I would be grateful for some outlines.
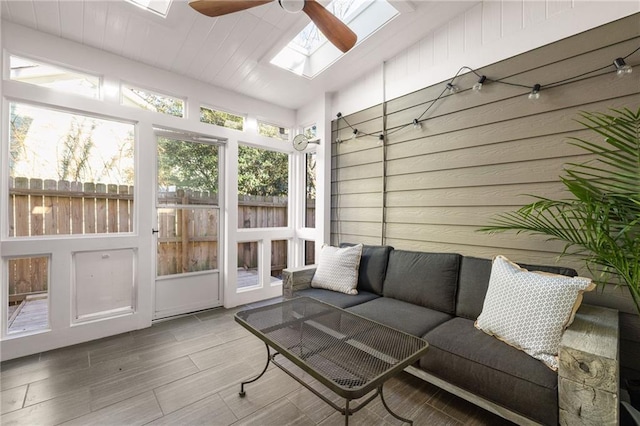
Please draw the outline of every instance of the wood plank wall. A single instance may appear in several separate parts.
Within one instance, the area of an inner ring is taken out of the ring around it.
[[[511,233],[491,235],[477,232],[495,213],[511,211],[531,201],[524,193],[559,199],[566,194],[558,178],[565,164],[589,159],[583,152],[567,143],[568,136],[592,138],[592,134],[575,121],[580,111],[606,111],[610,108],[629,107],[636,110],[640,105],[640,51],[626,59],[637,69],[621,78],[611,68],[578,78],[567,84],[545,89],[545,85],[575,76],[612,63],[615,58],[625,56],[640,46],[640,13],[477,70],[482,75],[528,85],[542,84],[541,99],[528,100],[528,88],[488,83],[479,94],[470,89],[478,78],[470,72],[455,81],[462,91],[439,100],[424,116],[421,130],[402,126],[419,117],[444,88],[446,81],[336,120],[332,124],[332,244],[347,242],[390,245],[399,249],[458,253],[490,258],[500,253],[518,262],[554,264],[563,244],[539,238]],[[632,370],[640,377],[640,318],[625,290],[609,288],[586,297],[587,302],[621,309],[622,362],[628,374]],[[561,263],[587,274],[580,262],[564,258]],[[351,139],[353,129],[374,135]],[[387,135],[384,147],[380,145],[377,135],[383,132]]]

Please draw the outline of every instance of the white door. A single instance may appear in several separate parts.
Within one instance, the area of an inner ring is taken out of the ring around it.
[[[221,306],[221,281],[219,265],[221,246],[221,218],[219,201],[220,177],[220,146],[215,143],[206,143],[194,140],[184,135],[178,135],[166,132],[157,132],[156,226],[152,231],[156,240],[156,267],[154,319],[161,318]]]

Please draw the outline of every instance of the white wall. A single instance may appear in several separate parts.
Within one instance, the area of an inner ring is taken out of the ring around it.
[[[485,0],[431,33],[383,64],[336,92],[333,97],[331,120],[338,111],[346,115],[452,78],[461,66],[468,66],[476,69],[502,60],[621,18],[640,11],[640,0],[615,1],[563,0]],[[487,76],[497,78],[504,76]]]

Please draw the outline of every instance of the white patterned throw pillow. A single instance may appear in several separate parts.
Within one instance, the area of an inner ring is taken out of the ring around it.
[[[482,311],[474,324],[477,328],[509,344],[542,361],[556,371],[558,366],[557,356],[559,344],[564,330],[572,321],[581,302],[583,292],[593,290],[595,286],[591,279],[580,277],[571,277],[540,272],[531,272],[518,266],[502,256],[497,256],[493,261],[489,284]]]
[[[353,295],[358,294],[357,288],[359,265],[363,247],[362,243],[354,246],[340,248],[327,245],[323,246],[320,254],[317,268],[311,282],[311,286],[315,288],[321,288]]]

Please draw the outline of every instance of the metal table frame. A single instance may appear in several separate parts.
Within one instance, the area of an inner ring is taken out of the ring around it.
[[[236,321],[264,342],[267,350],[267,361],[261,373],[253,379],[242,382],[239,395],[245,397],[245,385],[252,383],[261,378],[272,363],[344,416],[346,426],[349,421],[349,416],[357,412],[373,400],[379,395],[386,410],[394,417],[409,424],[413,422],[394,413],[386,403],[383,393],[383,386],[386,381],[423,356],[428,348],[428,343],[424,340],[314,299],[304,297],[284,301],[272,305],[238,312],[235,316]],[[347,358],[333,356],[329,359],[323,357],[323,353],[329,349],[341,349],[335,344],[348,347],[377,362],[374,377],[367,377],[366,372],[361,374]],[[285,357],[336,394],[345,399],[345,406],[339,406],[314,388],[276,359],[278,355]],[[342,369],[352,377],[357,376],[359,380],[331,377],[326,372],[314,367],[308,360],[313,356],[321,357],[324,362]],[[395,343],[392,351],[384,351],[387,341],[376,342],[375,338],[381,331],[385,337],[392,336]],[[321,341],[316,337],[305,342],[305,331],[329,337]],[[273,324],[260,324],[258,318],[262,316],[278,317]],[[355,407],[350,406],[351,401],[364,396],[374,390],[376,391]],[[288,332],[289,344],[277,335],[270,335],[283,331]],[[337,320],[336,327],[328,326],[321,321],[326,319]],[[348,334],[344,334],[345,322],[356,325]],[[299,334],[299,341],[291,343],[291,338],[294,332]],[[403,354],[401,359],[392,356],[397,352]]]

